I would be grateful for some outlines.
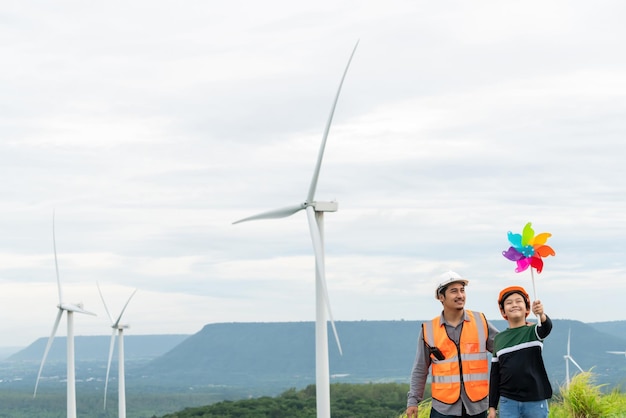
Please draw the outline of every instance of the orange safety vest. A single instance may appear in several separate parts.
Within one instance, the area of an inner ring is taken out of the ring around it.
[[[438,347],[446,358],[438,361],[431,353],[432,382],[431,389],[433,398],[445,404],[453,404],[460,398],[462,382],[469,399],[474,403],[487,397],[489,392],[489,366],[486,345],[488,334],[487,324],[482,313],[466,310],[466,316],[470,320],[465,320],[462,327],[458,349],[454,341],[449,338],[440,317],[436,317],[431,321],[423,324],[423,330],[424,341],[431,347]],[[479,323],[476,318],[481,318]]]

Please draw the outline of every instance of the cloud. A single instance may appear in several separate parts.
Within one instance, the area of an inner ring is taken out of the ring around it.
[[[352,47],[360,41],[337,104],[315,197],[321,201],[338,200],[339,210],[324,217],[328,287],[335,320],[431,318],[441,309],[432,295],[432,279],[448,268],[470,277],[467,306],[499,319],[493,296],[507,284],[531,285],[529,275],[514,273],[512,263],[500,255],[507,245],[506,232],[520,230],[526,222],[553,234],[551,242],[557,253],[537,280],[537,292],[551,316],[589,321],[623,318],[619,307],[606,306],[606,291],[622,291],[625,179],[622,161],[626,83],[620,49],[625,33],[620,19],[626,6],[614,0],[591,6],[584,2],[467,3],[389,2],[320,2],[305,5],[288,2],[211,4],[193,1],[182,5],[159,1],[146,4],[21,3],[1,14],[4,64],[0,70],[0,194],[0,287],[4,329],[18,346],[48,334],[58,302],[52,243],[52,211],[56,213],[56,238],[60,275],[68,300],[82,301],[100,316],[76,319],[79,334],[105,334],[106,317],[94,282],[99,282],[114,311],[136,287],[138,291],[127,312],[133,333],[193,333],[210,322],[314,320],[314,259],[305,215],[233,225],[233,221],[264,211],[301,203],[306,197],[329,110]],[[26,302],[31,309],[15,322],[13,316]],[[581,302],[604,309],[580,310]]]

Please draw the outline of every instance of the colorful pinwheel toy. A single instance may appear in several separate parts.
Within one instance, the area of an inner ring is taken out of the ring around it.
[[[536,269],[537,273],[541,273],[543,266],[543,262],[542,258],[555,255],[555,251],[549,246],[545,245],[551,234],[546,232],[535,235],[530,222],[525,225],[521,235],[508,232],[508,237],[511,247],[502,253],[504,257],[517,263],[516,272],[518,273],[523,271],[530,267]]]
[[[508,234],[508,240],[511,245],[509,249],[502,252],[503,256],[508,259],[516,262],[517,266],[514,270],[518,273],[524,271],[530,267],[534,299],[537,300],[534,278],[533,268],[537,270],[537,273],[541,273],[543,269],[543,262],[542,258],[555,255],[555,251],[549,246],[546,243],[551,234],[546,232],[540,233],[536,237],[529,221],[523,228],[522,234],[515,234],[509,231]],[[542,323],[538,321],[538,327]]]

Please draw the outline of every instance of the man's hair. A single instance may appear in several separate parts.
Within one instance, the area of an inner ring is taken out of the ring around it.
[[[446,285],[442,287],[438,290],[438,294],[441,295],[443,295],[445,298],[445,292],[450,284]]]

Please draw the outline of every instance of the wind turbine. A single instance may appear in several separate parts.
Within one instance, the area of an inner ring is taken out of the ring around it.
[[[126,324],[120,324],[120,321],[125,310],[137,290],[136,288],[132,293],[115,321],[110,314],[98,283],[96,283],[106,312],[111,322],[112,334],[108,359],[104,393],[104,409],[106,409],[107,392],[109,377],[110,367],[115,343],[116,333],[119,335],[118,346],[118,416],[121,418],[126,418],[125,384],[124,357],[123,330],[130,327]]]
[[[83,304],[79,303],[75,304],[63,302],[63,297],[61,284],[59,274],[56,247],[54,220],[54,211],[53,214],[53,244],[59,301],[57,306],[58,312],[53,327],[52,332],[48,340],[37,377],[33,398],[36,396],[38,385],[45,362],[63,314],[65,311],[67,314],[67,408],[67,418],[76,418],[76,398],[75,375],[74,336],[74,327],[73,314],[76,312],[95,316],[96,314],[83,309]]]
[[[566,387],[569,388],[570,384],[569,362],[571,361],[581,372],[585,372],[584,371],[571,356],[570,353],[570,343],[571,329],[569,329],[568,333],[567,350],[567,354],[563,356],[565,360],[566,370]]]
[[[326,143],[335,109],[345,77],[359,42],[357,40],[344,71],[326,124],[316,164],[306,199],[303,203],[262,213],[236,221],[234,224],[253,220],[282,218],[290,216],[302,210],[306,211],[315,257],[316,269],[316,325],[315,330],[316,352],[316,397],[317,417],[330,418],[330,387],[328,347],[327,323],[330,318],[333,332],[341,355],[342,351],[332,315],[326,283],[325,270],[323,234],[323,226],[324,212],[335,212],[339,208],[336,201],[327,202],[315,201],[315,192]]]

